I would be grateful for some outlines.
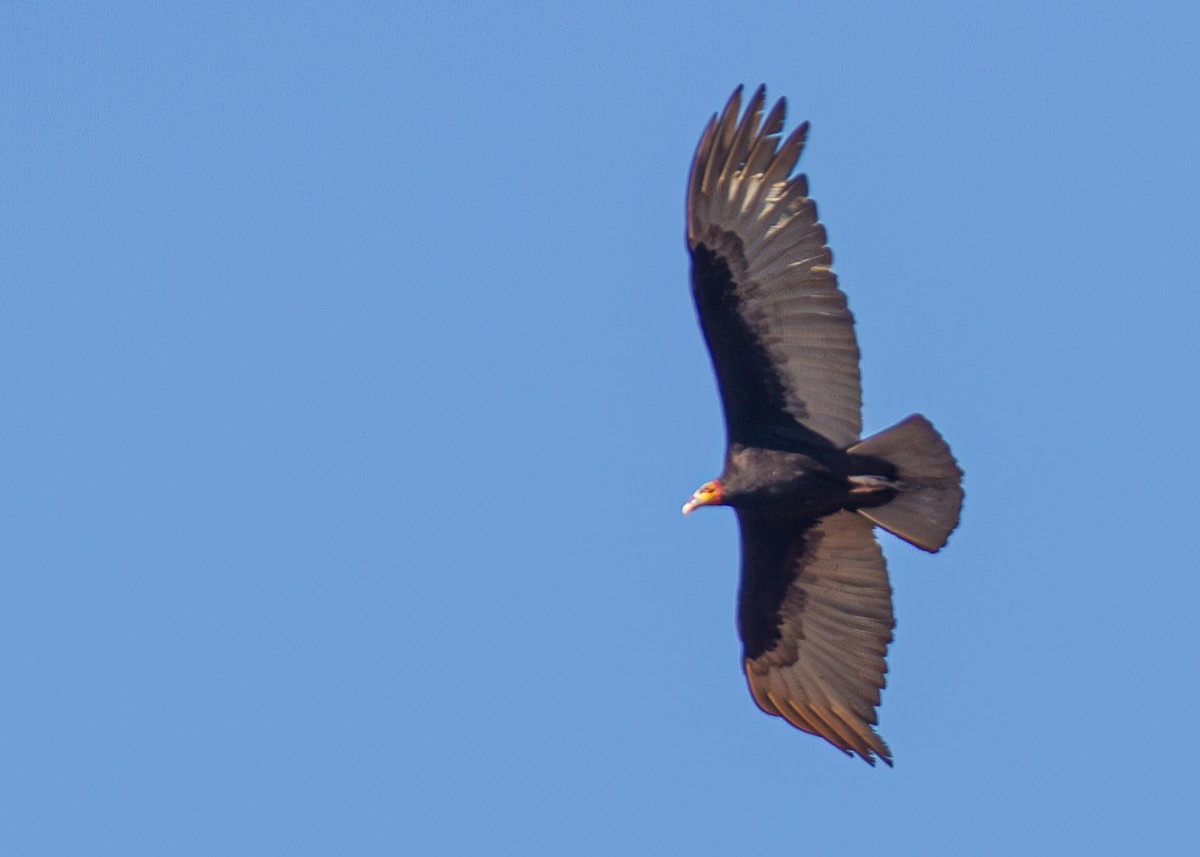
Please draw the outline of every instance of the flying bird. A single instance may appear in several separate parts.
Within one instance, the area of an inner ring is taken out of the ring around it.
[[[725,505],[735,509],[741,538],[741,573],[737,619],[748,686],[759,708],[874,765],[877,758],[892,766],[891,749],[874,729],[895,624],[887,568],[873,529],[878,526],[925,551],[938,552],[958,523],[963,498],[962,473],[946,443],[925,417],[915,414],[886,430],[862,440],[859,353],[852,315],[831,266],[832,256],[804,175],[792,175],[806,140],[808,122],[781,140],[787,102],[781,98],[764,117],[765,88],[759,87],[742,113],[740,85],[720,115],[713,116],[701,137],[690,172],[687,197],[687,230],[693,297],[715,371],[725,416],[727,447],[722,475],[698,488],[683,507],[684,515],[701,506]]]

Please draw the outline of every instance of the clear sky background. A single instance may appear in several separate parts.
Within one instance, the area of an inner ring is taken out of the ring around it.
[[[1200,854],[1192,741],[1198,704],[1196,507],[1200,282],[1200,6],[1181,3],[341,3],[4,3],[0,25],[0,853],[15,855]],[[879,727],[896,752],[896,769],[873,769],[755,709],[743,683],[733,617],[738,558],[734,518],[726,509],[680,517],[680,504],[720,467],[724,438],[715,387],[688,295],[683,213],[685,174],[701,129],[738,83],[762,83],[814,125],[804,159],[862,340],[868,432],[921,410],[945,433],[967,472],[964,522],[945,552],[931,558],[884,534],[899,621]]]

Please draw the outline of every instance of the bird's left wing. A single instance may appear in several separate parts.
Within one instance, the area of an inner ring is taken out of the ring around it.
[[[874,536],[872,524],[853,512],[841,511],[813,522],[806,528],[739,511],[743,563],[739,610],[739,629],[744,645],[744,668],[750,689],[760,708],[873,764],[876,756],[891,766],[892,758],[888,746],[873,728],[887,669],[885,658],[894,626],[890,584],[884,559]]]
[[[739,122],[741,91],[740,86],[719,118],[714,116],[700,141],[688,180],[687,235],[692,258],[692,292],[720,386],[729,442],[789,449],[833,446],[842,450],[858,440],[861,432],[861,398],[859,356],[852,316],[830,266],[833,258],[803,175],[791,176],[806,138],[807,122],[781,142],[786,103],[781,99],[764,118],[765,90],[757,89]]]

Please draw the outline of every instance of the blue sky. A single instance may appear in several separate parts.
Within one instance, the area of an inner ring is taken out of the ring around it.
[[[0,11],[0,560],[0,800],[4,854],[937,854],[1188,853],[1200,847],[1187,739],[1197,705],[1195,468],[1189,434],[1197,423],[1200,17],[1194,3],[824,4],[196,4],[13,2]],[[762,83],[814,126],[803,158],[862,341],[868,431],[920,410],[947,436],[967,472],[964,523],[945,552],[930,558],[885,535],[899,621],[879,728],[896,753],[896,769],[872,769],[756,710],[743,684],[733,620],[738,546],[727,509],[680,517],[681,501],[719,470],[724,435],[713,381],[688,297],[683,184],[699,132],[737,83]]]

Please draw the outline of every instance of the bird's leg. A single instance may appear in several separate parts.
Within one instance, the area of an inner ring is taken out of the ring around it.
[[[901,483],[891,481],[884,477],[876,475],[855,475],[847,478],[851,485],[850,494],[867,494],[885,490],[898,490],[902,488]]]

